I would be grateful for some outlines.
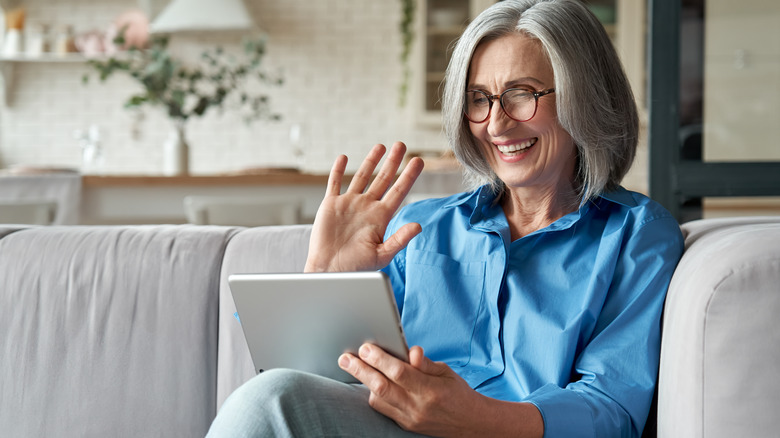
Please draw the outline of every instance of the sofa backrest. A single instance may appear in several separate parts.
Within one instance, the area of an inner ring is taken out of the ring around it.
[[[217,310],[220,267],[226,245],[238,228],[183,226],[39,227],[0,231],[0,309],[0,435],[22,437],[154,436],[177,437],[204,436],[214,415],[216,395]]]

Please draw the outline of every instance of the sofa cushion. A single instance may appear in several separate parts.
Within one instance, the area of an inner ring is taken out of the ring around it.
[[[216,356],[219,273],[225,245],[237,229],[222,227],[180,226],[90,227],[40,227],[16,231],[0,239],[0,397],[0,435],[21,437],[176,436],[187,437],[204,436],[215,411]]]
[[[713,219],[690,222],[683,226],[687,248],[672,279],[665,307],[659,385],[658,430],[661,437],[698,437],[775,436],[780,428],[780,397],[780,382],[777,378],[777,370],[780,363],[780,325],[777,321],[780,305],[780,217],[764,218]]]

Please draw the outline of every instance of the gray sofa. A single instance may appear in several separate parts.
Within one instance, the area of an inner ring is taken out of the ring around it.
[[[225,281],[230,273],[300,271],[305,260],[310,226],[243,228],[187,225],[94,227],[65,226],[37,227],[0,225],[0,433],[3,437],[81,437],[114,436],[153,437],[203,437],[218,408],[230,392],[253,375],[253,368]],[[780,218],[744,218],[692,222],[685,225],[687,250],[672,281],[665,313],[658,409],[658,432],[662,437],[776,436],[780,431],[780,384],[777,377],[780,364],[780,273]]]

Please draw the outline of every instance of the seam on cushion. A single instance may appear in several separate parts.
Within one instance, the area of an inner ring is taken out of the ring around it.
[[[229,244],[235,236],[248,229],[247,227],[233,227],[228,230],[226,238],[225,238],[221,249],[222,255],[219,261],[219,269],[220,281],[222,274],[222,270],[227,249]]]
[[[0,237],[0,241],[1,243],[2,239],[10,236],[13,235],[18,232],[26,231],[32,229],[36,229],[44,226],[36,226],[32,225],[30,226],[25,226],[18,228],[15,229],[11,228],[7,228],[8,232],[8,233],[1,236]]]
[[[728,272],[712,287],[713,294],[709,297],[705,306],[705,312],[703,325],[702,348],[702,361],[701,366],[702,372],[701,385],[702,389],[701,406],[701,412],[702,436],[707,436],[705,429],[706,425],[705,418],[705,401],[708,399],[705,396],[706,388],[705,384],[707,369],[705,366],[706,362],[707,350],[706,351],[707,327],[710,313],[709,312],[711,305],[719,291],[720,287],[724,283],[736,273],[747,267],[753,269],[756,265],[747,261],[734,268],[730,268]],[[761,259],[761,262],[779,262],[780,258],[770,258],[768,259]]]
[[[700,384],[701,384],[701,411],[700,416],[702,436],[707,436],[705,429],[706,425],[705,418],[705,401],[707,400],[706,393],[706,386],[705,384],[707,372],[706,364],[707,353],[706,344],[708,331],[709,311],[713,301],[718,293],[720,286],[735,273],[735,269],[732,266],[729,270],[712,288],[712,293],[708,299],[705,306],[704,312],[702,343],[701,347],[702,355],[700,369],[701,367],[702,372]]]
[[[226,235],[221,246],[221,255],[219,258],[219,265],[217,269],[217,286],[216,291],[217,297],[215,335],[215,364],[214,362],[215,378],[213,384],[213,392],[215,395],[213,410],[216,415],[217,408],[217,400],[219,392],[219,363],[220,341],[220,317],[221,299],[220,294],[222,283],[223,266],[227,248],[229,243],[233,238],[246,229],[246,227],[232,227],[227,230]]]

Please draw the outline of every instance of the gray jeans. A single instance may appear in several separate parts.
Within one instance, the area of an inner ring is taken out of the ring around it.
[[[372,409],[368,403],[369,391],[363,385],[352,385],[305,373],[291,370],[276,369],[263,372],[237,389],[224,403],[210,428],[207,438],[294,437],[419,437],[420,435],[404,431],[393,421]]]

